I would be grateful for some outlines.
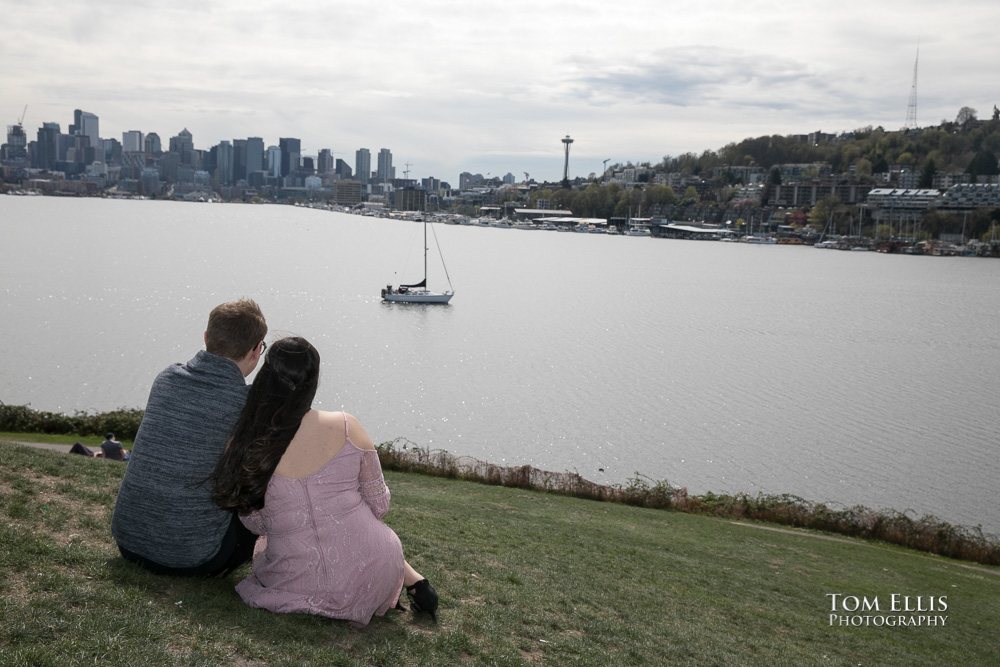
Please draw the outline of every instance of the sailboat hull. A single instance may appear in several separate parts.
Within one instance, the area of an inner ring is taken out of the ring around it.
[[[431,292],[424,290],[410,290],[403,293],[396,293],[383,291],[382,298],[386,301],[392,302],[407,303],[447,304],[452,297],[454,293],[443,293]]]

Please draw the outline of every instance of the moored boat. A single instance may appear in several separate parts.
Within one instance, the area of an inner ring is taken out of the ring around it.
[[[430,291],[427,287],[427,255],[428,251],[427,240],[427,222],[425,217],[423,221],[424,229],[423,239],[424,251],[424,279],[418,283],[407,285],[400,285],[395,288],[390,284],[380,291],[383,300],[391,302],[426,304],[447,304],[454,294],[446,268],[445,272],[449,285],[449,290],[441,292]],[[441,256],[443,266],[443,256]]]

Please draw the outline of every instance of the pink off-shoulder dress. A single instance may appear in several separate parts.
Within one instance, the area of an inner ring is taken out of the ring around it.
[[[281,613],[303,612],[347,620],[356,627],[366,626],[374,614],[380,616],[396,605],[403,585],[404,558],[400,541],[395,533],[380,520],[389,509],[390,493],[385,483],[376,451],[358,449],[348,435],[344,447],[319,470],[306,478],[291,478],[273,474],[266,491],[264,508],[240,517],[248,529],[261,536],[255,547],[251,574],[236,586],[237,592],[248,605]]]

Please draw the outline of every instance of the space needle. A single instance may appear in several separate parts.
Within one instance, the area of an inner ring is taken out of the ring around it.
[[[564,169],[563,180],[564,182],[568,181],[568,162],[570,147],[574,140],[567,134],[561,141],[565,146],[565,156]]]

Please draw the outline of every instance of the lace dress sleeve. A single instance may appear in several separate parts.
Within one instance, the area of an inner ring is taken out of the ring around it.
[[[261,535],[265,534],[265,530],[264,523],[259,511],[257,510],[247,514],[240,514],[239,518],[246,528],[256,535]]]
[[[362,497],[376,518],[380,519],[388,512],[390,501],[390,492],[385,484],[377,452],[373,450],[363,450],[359,480]]]

